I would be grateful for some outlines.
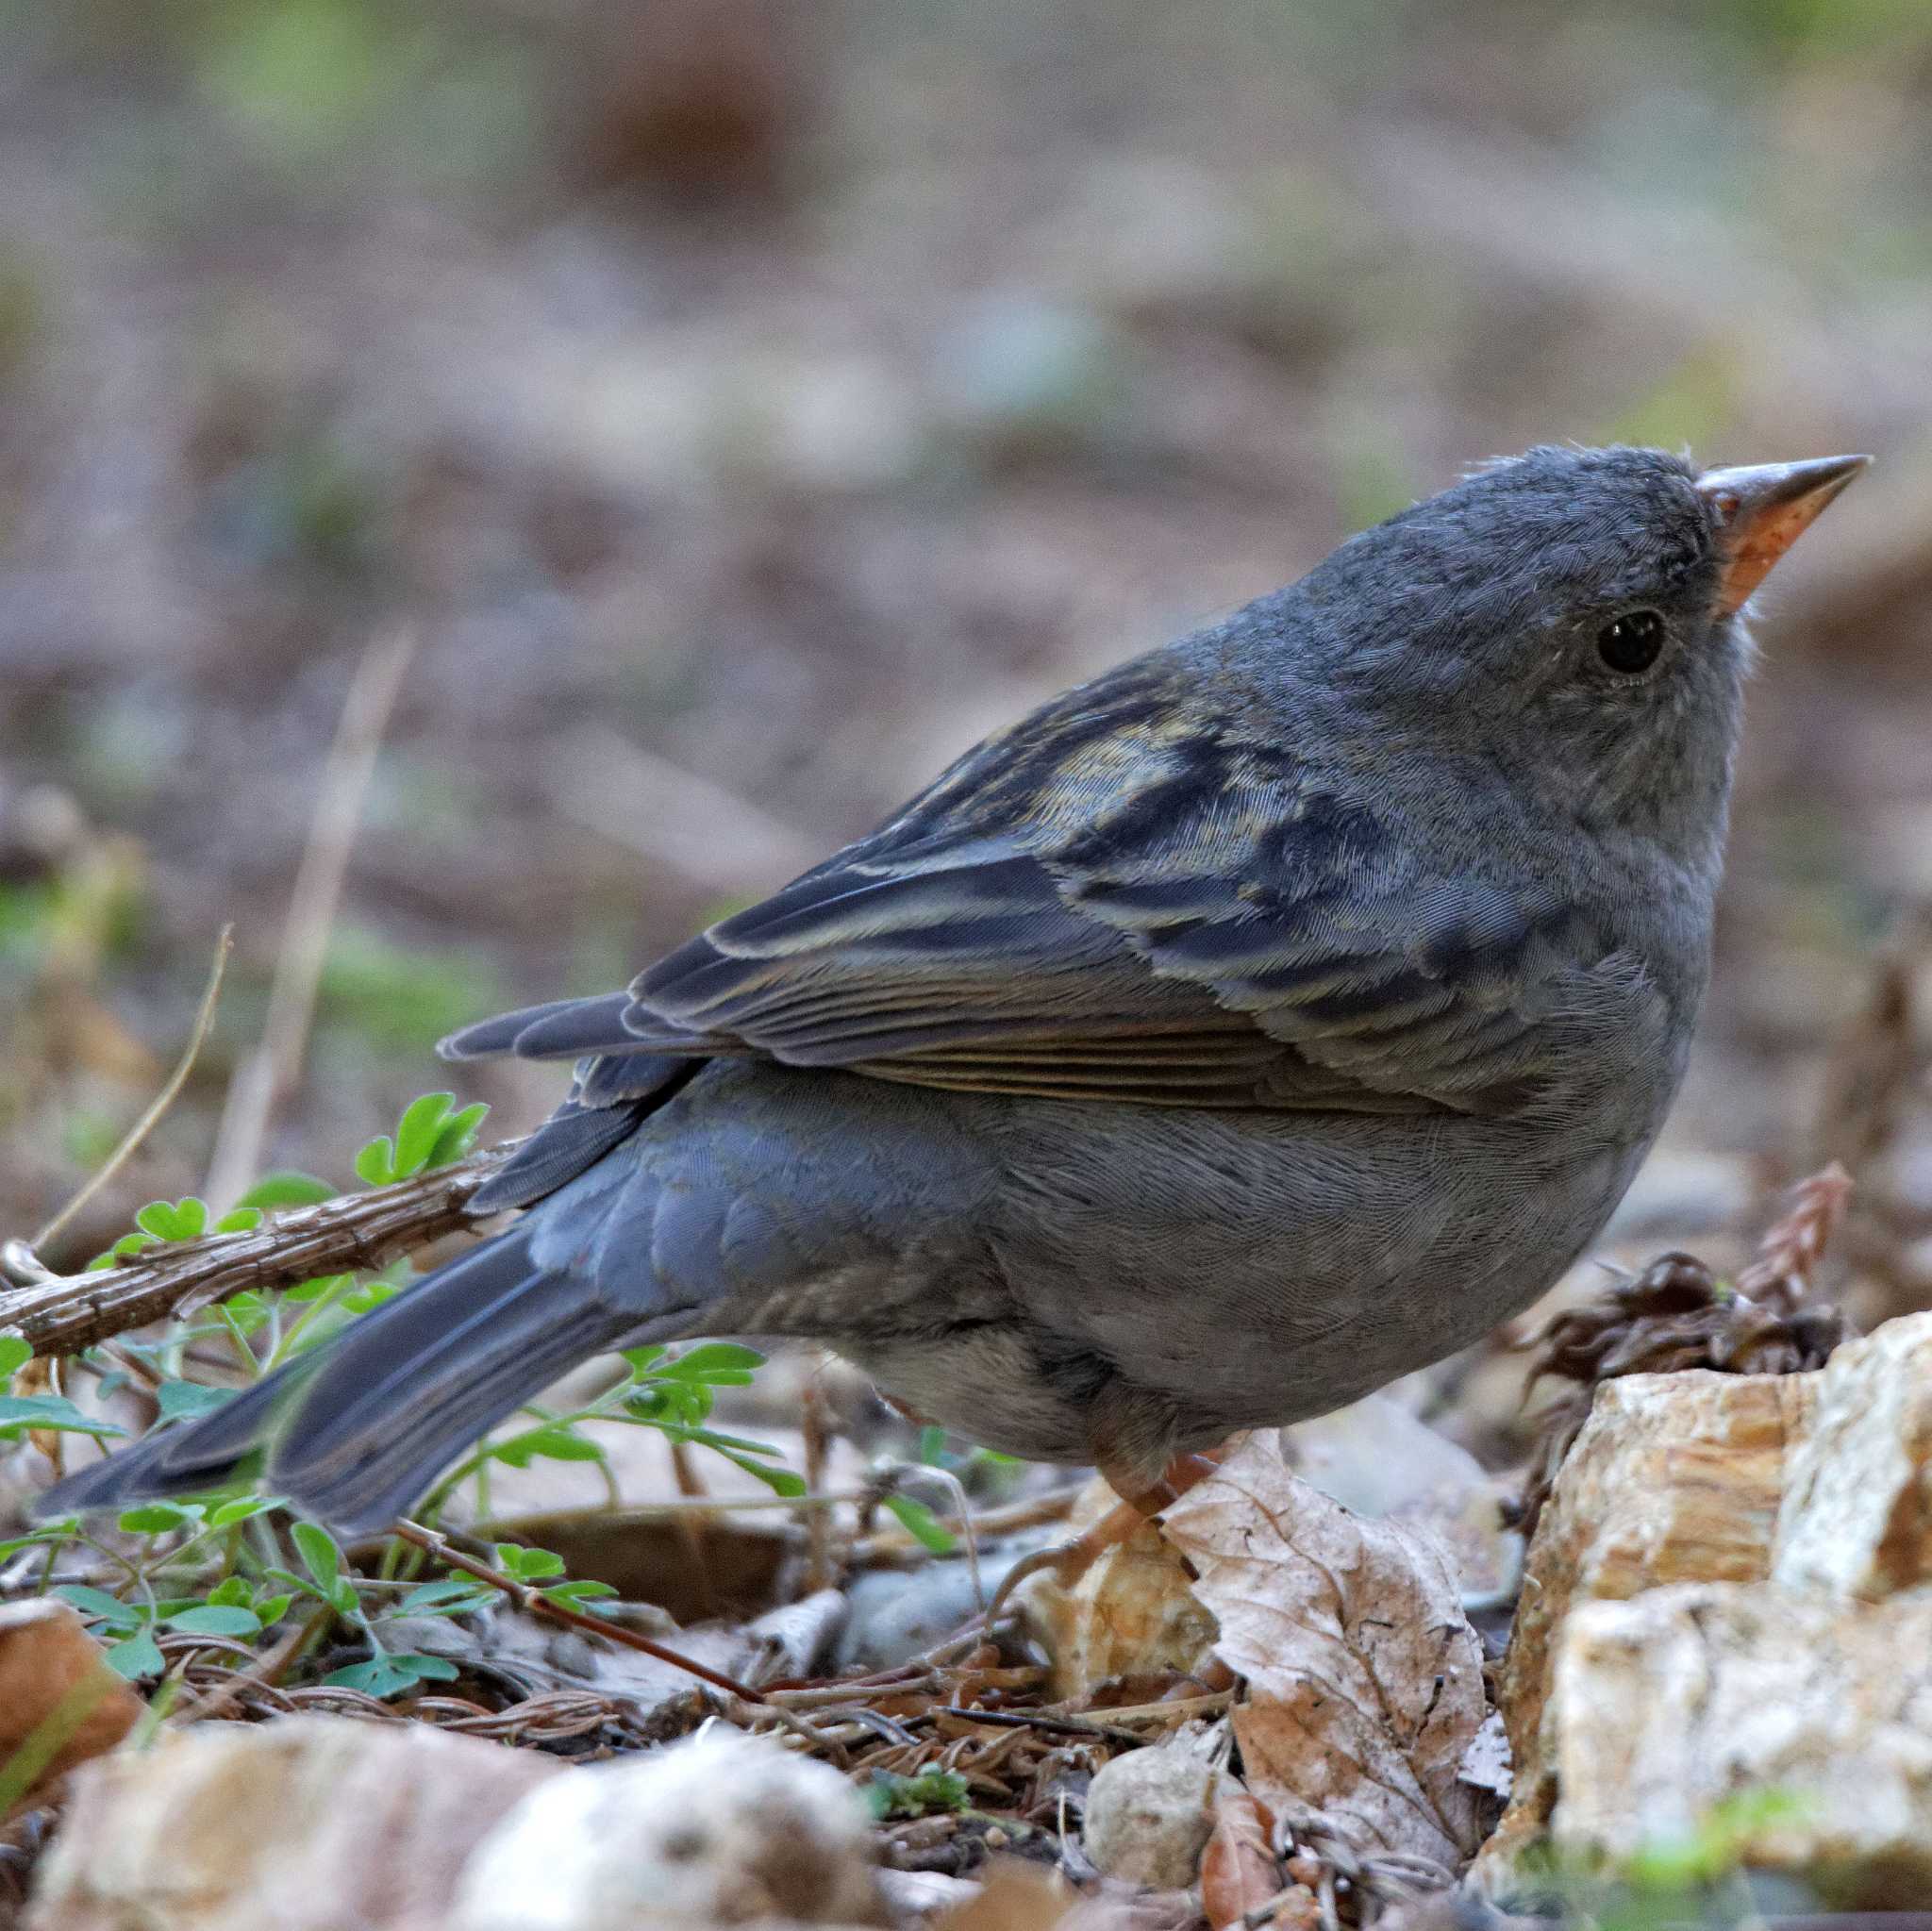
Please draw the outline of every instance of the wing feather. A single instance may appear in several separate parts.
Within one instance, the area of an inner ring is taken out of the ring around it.
[[[1523,878],[1433,872],[1378,814],[1362,783],[1199,719],[1200,697],[1150,672],[1151,658],[1068,696],[962,759],[881,830],[680,947],[634,980],[627,995],[541,1007],[456,1036],[456,1052],[741,1054],[952,1089],[1151,1104],[1368,1111],[1493,1111],[1521,1106],[1551,1070],[1551,1021],[1578,998],[1577,974],[1629,967],[1563,898]]]

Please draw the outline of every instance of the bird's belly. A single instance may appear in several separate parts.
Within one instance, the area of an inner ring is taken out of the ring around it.
[[[1033,1323],[1053,1341],[1080,1352],[1173,1403],[1175,1437],[1183,1447],[1238,1427],[1282,1423],[1329,1410],[1470,1343],[1547,1289],[1602,1227],[1640,1162],[1649,1135],[1570,1136],[1477,1121],[1350,1118],[1295,1122],[1194,1114],[1186,1134],[1172,1136],[1173,1115],[1138,1131],[1167,1129],[1162,1157],[1112,1131],[1090,1149],[1065,1134],[1039,1183],[1012,1196],[1024,1204],[995,1244],[1003,1273]]]

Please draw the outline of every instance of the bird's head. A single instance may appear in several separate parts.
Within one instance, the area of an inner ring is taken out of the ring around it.
[[[1299,586],[1319,619],[1324,672],[1385,723],[1396,741],[1432,741],[1500,763],[1567,815],[1656,839],[1690,862],[1715,865],[1749,651],[1744,605],[1780,556],[1869,460],[1861,456],[1703,471],[1685,458],[1649,448],[1541,448],[1488,466],[1343,544]]]

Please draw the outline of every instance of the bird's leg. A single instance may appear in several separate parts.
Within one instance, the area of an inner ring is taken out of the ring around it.
[[[1225,1449],[1178,1455],[1152,1485],[1126,1467],[1101,1461],[1100,1472],[1123,1500],[1076,1537],[1029,1555],[1013,1567],[1001,1581],[983,1620],[990,1629],[1020,1584],[1032,1575],[1051,1570],[1062,1589],[1071,1589],[1103,1555],[1129,1540],[1141,1526],[1208,1476],[1219,1464]]]

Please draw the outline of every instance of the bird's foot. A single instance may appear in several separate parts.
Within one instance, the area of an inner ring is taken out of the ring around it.
[[[1072,1590],[1101,1556],[1128,1540],[1139,1529],[1214,1471],[1220,1462],[1222,1450],[1178,1456],[1153,1485],[1136,1484],[1129,1475],[1101,1467],[1109,1483],[1124,1499],[1076,1537],[1028,1555],[1005,1574],[985,1613],[982,1626],[991,1631],[1007,1608],[1021,1585],[1036,1574],[1052,1573],[1061,1590]]]

